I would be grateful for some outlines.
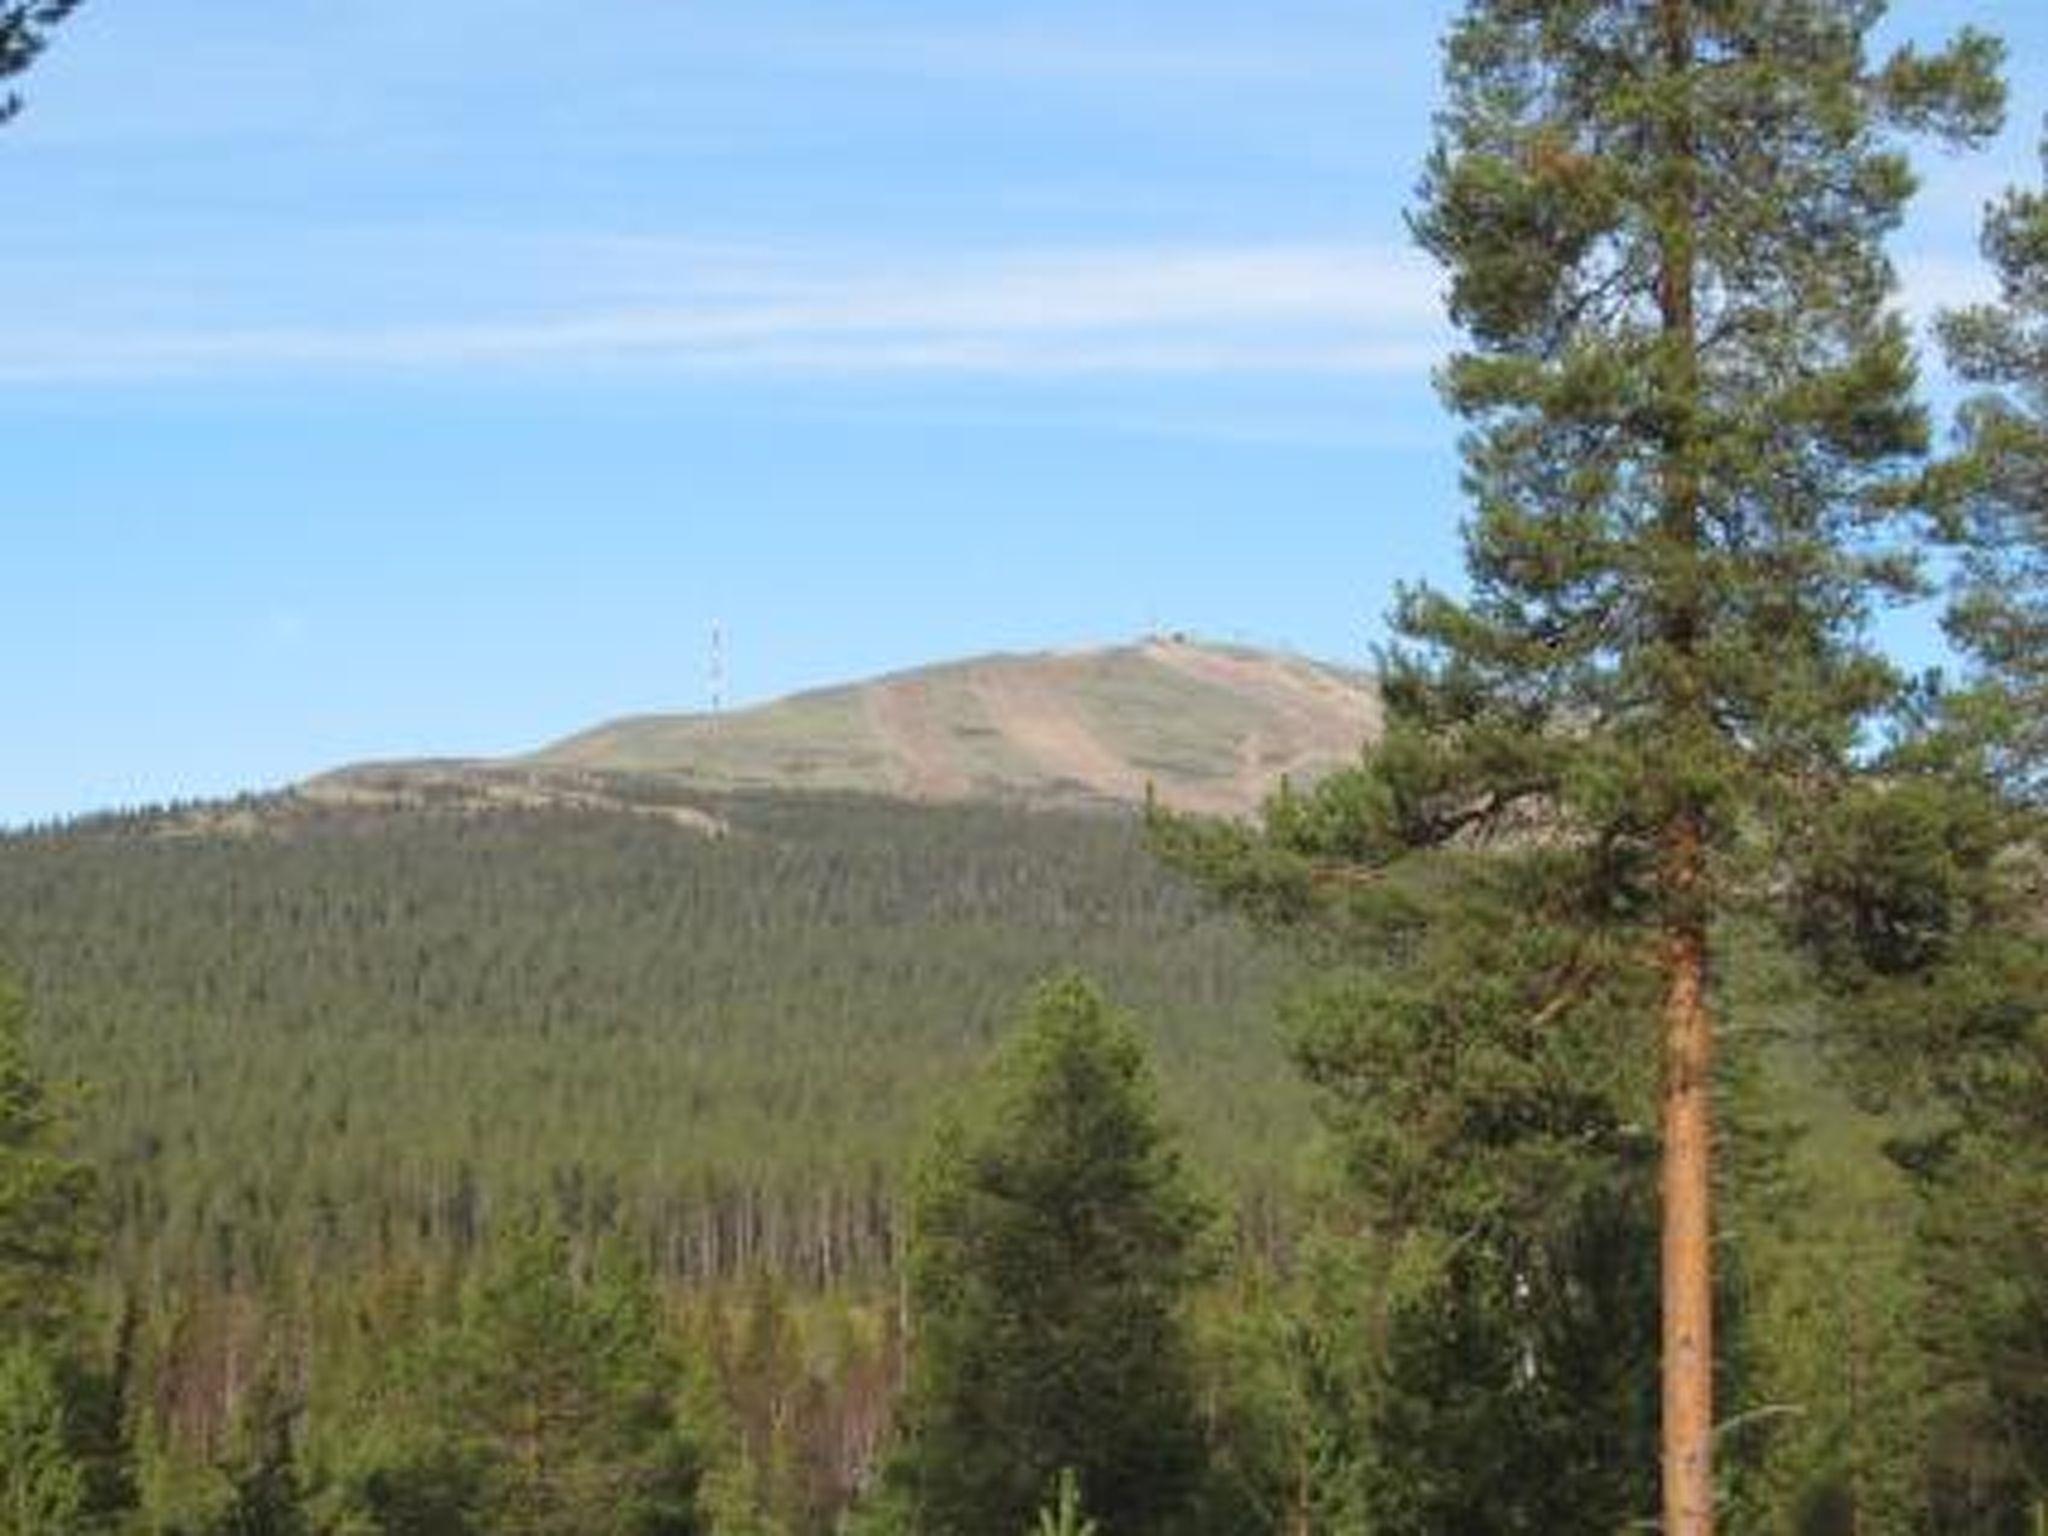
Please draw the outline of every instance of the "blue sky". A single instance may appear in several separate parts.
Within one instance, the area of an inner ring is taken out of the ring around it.
[[[518,751],[613,714],[704,705],[709,628],[724,625],[737,700],[968,652],[1112,641],[1160,625],[1362,659],[1398,578],[1456,579],[1456,473],[1427,372],[1446,344],[1430,269],[1407,245],[1401,217],[1428,135],[1443,0],[1165,0],[699,4],[681,0],[89,0],[26,83],[29,112],[0,134],[4,588],[0,588],[0,823],[266,785],[365,756]],[[1901,6],[1927,38],[1968,19],[2009,35],[2015,47],[2014,127],[1993,155],[1927,161],[1929,193],[1899,249],[1916,311],[1973,292],[1976,209],[2002,182],[2028,178],[2048,90],[2048,19],[2017,0]]]

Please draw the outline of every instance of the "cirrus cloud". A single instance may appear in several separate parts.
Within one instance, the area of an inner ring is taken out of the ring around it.
[[[850,376],[919,373],[1043,376],[1113,373],[1228,374],[1398,374],[1425,371],[1445,344],[1435,277],[1427,264],[1405,252],[1357,245],[1304,243],[1200,248],[1118,248],[936,258],[821,260],[722,254],[693,285],[686,251],[672,292],[608,301],[587,292],[558,310],[535,297],[519,313],[392,319],[368,311],[311,322],[251,323],[227,314],[182,317],[175,323],[95,326],[87,318],[54,328],[18,327],[0,361],[0,383],[145,380],[184,375],[645,368]]]

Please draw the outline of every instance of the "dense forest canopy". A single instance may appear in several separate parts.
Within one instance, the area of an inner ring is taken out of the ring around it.
[[[544,1194],[579,1231],[628,1223],[666,1273],[732,1276],[765,1262],[797,1279],[876,1278],[892,1258],[897,1178],[937,1098],[984,1052],[1025,986],[1058,965],[1082,965],[1149,1021],[1171,1089],[1171,1104],[1256,1224],[1297,1154],[1301,1104],[1269,1019],[1279,960],[1150,864],[1128,817],[767,796],[709,803],[734,830],[718,838],[640,818],[564,813],[463,815],[308,812],[250,836],[184,836],[177,817],[104,821],[0,842],[0,946],[34,992],[40,1044],[53,1071],[91,1081],[84,1126],[116,1210],[115,1247],[134,1258],[232,1283],[296,1264],[472,1243],[499,1210]]]

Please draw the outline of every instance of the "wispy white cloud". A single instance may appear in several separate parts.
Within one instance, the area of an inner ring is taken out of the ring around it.
[[[253,325],[224,319],[162,327],[17,328],[0,360],[0,382],[143,379],[191,375],[404,370],[657,368],[827,375],[934,373],[1035,376],[1105,374],[1389,374],[1424,370],[1443,350],[1435,277],[1427,265],[1403,252],[1335,243],[1220,248],[1092,250],[934,261],[824,263],[766,256],[743,262],[724,256],[673,295],[608,304],[584,294],[577,306],[553,313],[397,321],[366,315],[358,321]]]
[[[936,78],[1192,83],[1215,82],[1263,83],[1370,72],[1383,56],[1366,51],[1367,30],[1354,26],[1346,35],[1353,47],[1319,49],[1301,44],[1299,34],[1287,34],[1294,46],[1278,43],[1275,31],[1218,41],[1211,32],[1202,42],[1178,39],[1155,27],[1147,31],[1027,27],[1012,25],[949,30],[857,29],[799,31],[781,27],[771,39],[752,38],[759,60],[787,69]],[[749,53],[747,38],[731,37],[721,40],[727,53]]]

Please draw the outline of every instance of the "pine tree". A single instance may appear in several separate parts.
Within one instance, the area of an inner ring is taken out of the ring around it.
[[[1187,1531],[1201,1465],[1184,1310],[1186,1291],[1203,1262],[1207,1208],[1194,1194],[1160,1123],[1142,1047],[1133,1032],[1087,983],[1069,977],[1040,988],[1021,1031],[1004,1049],[970,1118],[944,1127],[920,1168],[915,1197],[909,1279],[914,1357],[903,1413],[905,1443],[888,1471],[890,1495],[909,1507],[909,1525],[922,1536],[972,1536],[1027,1529],[1063,1470],[1076,1478],[1090,1513],[1119,1536]]]
[[[1999,284],[2000,300],[1943,316],[1941,330],[1952,368],[1979,391],[1960,410],[1961,451],[1933,480],[1964,557],[1947,627],[1968,664],[1962,687],[1940,700],[1929,730],[1899,755],[1893,782],[1844,821],[1830,883],[1832,976],[1856,1018],[1894,1038],[1866,1053],[1923,1092],[1919,1107],[1941,1113],[1939,1128],[1898,1148],[1926,1195],[1920,1238],[1935,1305],[1923,1330],[1945,1390],[1947,1426],[1929,1460],[1945,1529],[2000,1529],[2024,1507],[2031,1524],[2048,1523],[2048,948],[2044,948],[2048,834],[2048,188],[2011,191],[1987,212],[1981,246]]]
[[[1799,836],[1819,796],[1855,772],[1861,735],[1900,689],[1866,636],[1872,602],[1914,591],[1912,551],[1901,543],[1903,473],[1927,445],[1904,324],[1886,308],[1892,278],[1881,248],[1913,186],[1886,130],[1931,128],[1965,141],[1991,131],[2000,107],[1995,44],[1971,34],[1933,60],[1904,51],[1873,71],[1865,42],[1883,7],[1861,1],[1481,4],[1469,5],[1449,42],[1449,98],[1416,229],[1451,273],[1452,309],[1474,344],[1445,371],[1446,398],[1475,425],[1466,443],[1471,599],[1409,594],[1399,618],[1410,644],[1388,680],[1395,715],[1431,749],[1429,841],[1536,808],[1553,834],[1606,850],[1611,901],[1638,905],[1662,970],[1663,1529],[1680,1536],[1714,1525],[1711,1132],[1713,931],[1716,918],[1772,882],[1747,856]]]
[[[2048,804],[2048,185],[2039,191],[2013,190],[1988,212],[1983,232],[1982,249],[2000,285],[2001,301],[1946,314],[1940,326],[1950,365],[1964,381],[1982,388],[1961,412],[1963,451],[1944,471],[1965,552],[1964,579],[1948,623],[1951,634],[1975,666],[1965,715],[1988,745],[2001,782],[2014,796],[2038,806]]]
[[[1882,779],[1843,799],[1817,828],[1798,889],[1803,929],[1843,1023],[1857,1086],[1910,1112],[1919,1132],[1892,1145],[1923,1195],[1918,1248],[1931,1301],[1917,1330],[1932,1383],[1922,1468],[1933,1519],[1944,1531],[1999,1530],[2048,1519],[2048,981],[2043,919],[2048,833],[2048,523],[2048,193],[2014,191],[1989,210],[1982,245],[2001,285],[2000,301],[1944,316],[1941,328],[1953,367],[1980,390],[1961,410],[1961,452],[1931,475],[1928,489],[1962,555],[1948,626],[1966,665],[1960,686],[1924,700],[1917,726],[1886,758]]]
[[[1865,47],[1884,7],[1870,0],[1470,1],[1452,28],[1446,54],[1448,96],[1414,228],[1448,272],[1451,313],[1470,341],[1440,376],[1446,402],[1471,424],[1464,442],[1469,596],[1405,591],[1383,679],[1391,732],[1360,781],[1337,786],[1294,817],[1295,850],[1348,867],[1353,885],[1418,854],[1502,842],[1554,867],[1530,909],[1589,942],[1562,948],[1522,1024],[1530,1034],[1577,1029],[1592,978],[1652,957],[1659,1039],[1637,1044],[1660,1062],[1664,1531],[1699,1536],[1714,1524],[1712,1089],[1717,922],[1784,889],[1774,874],[1833,791],[1858,774],[1868,731],[1899,698],[1902,682],[1869,641],[1872,606],[1919,591],[1909,490],[1929,436],[1882,246],[1914,187],[1895,135],[1924,129],[1966,143],[1994,129],[2002,106],[1996,43],[1971,33],[1932,58],[1907,49],[1874,66]]]
[[[600,1530],[631,1536],[695,1536],[704,1528],[697,1501],[701,1470],[698,1452],[677,1411],[683,1378],[668,1350],[649,1278],[617,1251],[608,1251],[587,1283],[577,1283],[567,1242],[558,1229],[537,1222],[511,1234],[465,1296],[461,1320],[428,1339],[407,1366],[408,1400],[385,1408],[400,1442],[353,1473],[355,1510],[391,1536],[472,1531],[502,1536],[578,1536]]]
[[[80,0],[10,0],[0,6],[0,84],[21,75],[31,66],[47,44],[49,32],[78,8]],[[10,92],[0,96],[0,124],[18,114],[21,104],[19,96]]]

